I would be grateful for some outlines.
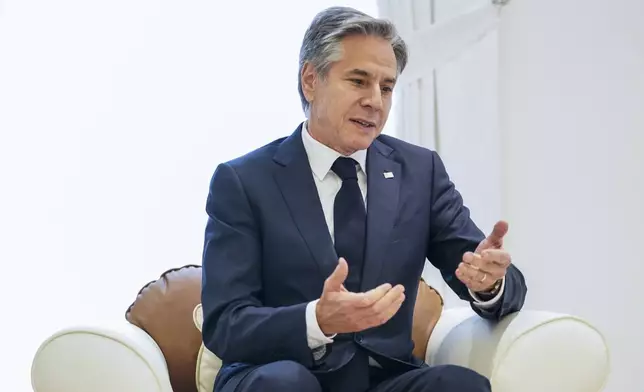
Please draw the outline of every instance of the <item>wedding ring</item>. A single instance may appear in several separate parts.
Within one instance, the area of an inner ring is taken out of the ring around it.
[[[486,280],[487,276],[487,274],[485,273],[483,273],[483,276],[481,280],[480,279],[480,283],[482,283]]]

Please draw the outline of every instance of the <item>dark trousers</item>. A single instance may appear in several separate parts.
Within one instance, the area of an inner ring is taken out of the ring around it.
[[[369,385],[351,385],[351,372],[335,375],[328,375],[324,377],[317,376],[300,364],[290,361],[281,361],[257,367],[246,375],[235,390],[237,392],[274,391],[333,392],[344,390],[355,392],[491,392],[490,382],[486,378],[467,368],[450,365],[445,365],[432,367],[428,366],[396,374],[392,374],[382,369],[369,367]],[[337,387],[339,381],[344,387]],[[342,382],[339,378],[346,378]]]

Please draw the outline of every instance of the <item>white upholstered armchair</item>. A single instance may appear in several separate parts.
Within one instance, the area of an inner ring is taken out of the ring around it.
[[[32,367],[32,384],[35,392],[211,392],[217,363],[201,344],[197,311],[199,307],[200,267],[189,266],[167,272],[143,288],[126,314],[126,320],[110,325],[72,327],[55,333],[43,343],[35,354]],[[601,392],[609,373],[609,356],[607,346],[601,334],[584,320],[568,315],[526,310],[510,315],[497,324],[478,317],[469,307],[442,310],[428,337],[425,358],[430,365],[455,364],[470,368],[490,378],[494,392]]]

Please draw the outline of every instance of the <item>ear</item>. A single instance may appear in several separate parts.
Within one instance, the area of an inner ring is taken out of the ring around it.
[[[307,62],[304,65],[304,66],[300,75],[303,93],[310,105],[314,101],[315,91],[318,85],[318,78],[317,73],[311,63]]]

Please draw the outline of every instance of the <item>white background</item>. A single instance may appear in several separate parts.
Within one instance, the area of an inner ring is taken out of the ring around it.
[[[500,43],[500,82],[504,191],[504,213],[512,225],[508,244],[527,277],[529,289],[526,307],[578,314],[599,327],[606,336],[611,349],[612,373],[606,392],[638,392],[644,390],[641,379],[644,360],[644,306],[643,302],[644,256],[642,245],[644,238],[644,22],[644,2],[640,0],[513,0],[504,11],[499,29]]]
[[[124,319],[124,313],[141,287],[169,268],[201,262],[206,197],[210,178],[217,164],[292,132],[303,118],[297,88],[298,53],[303,33],[315,13],[339,1],[191,1],[115,0],[107,2],[75,0],[0,0],[0,262],[3,270],[0,285],[0,357],[3,391],[30,392],[30,362],[40,342],[55,330],[71,325]],[[356,0],[343,2],[376,16],[376,1]]]
[[[644,215],[644,29],[644,2],[640,0],[513,0],[502,10],[499,27],[456,57],[438,67],[436,88],[438,127],[426,126],[420,136],[409,130],[408,116],[399,121],[400,132],[415,142],[431,146],[434,138],[426,135],[438,131],[440,151],[476,222],[488,233],[493,220],[504,218],[511,223],[506,245],[526,277],[529,291],[525,308],[568,313],[583,317],[604,332],[611,350],[612,372],[606,391],[622,392],[641,391],[641,372],[644,361],[644,306],[642,302]],[[455,16],[490,3],[484,0],[433,0],[436,22],[451,21]],[[385,5],[398,4],[391,14],[401,22],[412,26],[430,14],[421,12],[431,0],[381,0]],[[449,296],[445,306],[464,306],[439,283],[440,276],[427,269],[425,275]],[[419,112],[433,111],[433,107],[421,106]]]

